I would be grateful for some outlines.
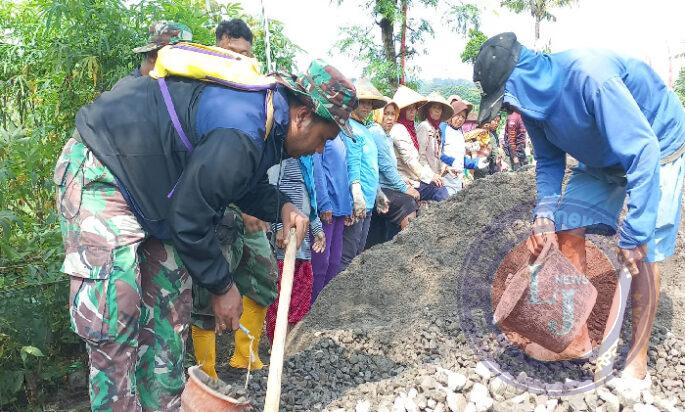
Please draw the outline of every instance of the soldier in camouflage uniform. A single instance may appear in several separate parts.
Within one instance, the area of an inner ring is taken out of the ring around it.
[[[277,293],[276,282],[277,268],[271,247],[264,231],[247,232],[240,209],[232,204],[226,211],[217,231],[223,254],[233,271],[235,281],[243,298],[243,312],[240,322],[249,330],[255,341],[250,343],[250,338],[241,330],[235,332],[234,354],[229,361],[230,366],[236,368],[248,368],[248,362],[253,370],[260,369],[264,366],[259,357],[258,348],[267,307],[274,302]],[[216,378],[216,341],[214,316],[210,303],[211,294],[208,290],[197,285],[193,285],[193,308],[191,318],[193,343],[196,360],[209,376]],[[254,350],[253,356],[250,360],[250,344]]]
[[[319,150],[343,128],[357,102],[354,87],[336,69],[316,60],[304,76],[285,79],[273,91],[273,128],[266,134],[266,91],[242,91],[186,79],[167,78],[165,89],[175,107],[174,120],[186,133],[181,140],[175,131],[158,81],[142,76],[101,95],[95,102],[82,108],[76,116],[76,133],[67,142],[57,163],[53,180],[57,186],[57,205],[66,255],[62,270],[70,276],[70,315],[73,330],[85,341],[90,360],[90,398],[93,411],[177,411],[180,406],[180,395],[184,385],[183,359],[191,312],[191,280],[209,291],[218,333],[237,329],[242,309],[240,290],[248,290],[255,285],[239,286],[240,279],[222,253],[221,224],[226,206],[233,203],[249,214],[266,221],[282,221],[285,230],[296,229],[298,248],[307,231],[308,220],[288,199],[266,180],[266,169],[279,162],[284,154],[296,157]]]
[[[192,31],[184,24],[171,21],[159,21],[154,23],[148,28],[149,39],[147,44],[133,49],[133,52],[142,55],[142,60],[140,66],[134,70],[128,75],[119,80],[112,88],[115,88],[126,82],[139,77],[149,75],[149,72],[153,69],[157,59],[157,51],[168,44],[176,44],[182,41],[192,41]]]
[[[93,410],[134,411],[138,409],[135,393],[149,409],[168,410],[178,408],[178,394],[184,386],[183,347],[187,336],[191,302],[191,279],[172,245],[153,238],[148,238],[123,198],[113,175],[75,135],[64,148],[56,166],[54,180],[58,187],[57,202],[66,256],[61,270],[71,276],[69,301],[72,329],[85,340],[90,360],[90,394]],[[166,346],[169,350],[159,351],[159,346]]]
[[[230,266],[235,269],[236,282],[243,298],[243,313],[240,320],[241,324],[249,330],[253,338],[254,342],[240,329],[234,333],[234,353],[229,361],[230,367],[256,370],[264,367],[257,351],[250,361],[250,345],[258,349],[267,308],[274,301],[276,294],[276,269],[270,245],[265,233],[267,224],[253,217],[242,213],[237,206],[231,205],[222,222],[224,233],[230,233],[230,241],[222,243],[222,251]],[[191,334],[196,361],[209,376],[216,378],[216,341],[214,320],[210,305],[211,294],[204,288],[194,284],[193,289],[193,305]],[[222,21],[216,28],[217,46],[251,57],[253,33],[242,19],[233,19],[229,21]],[[254,287],[250,287],[246,282],[251,282]]]

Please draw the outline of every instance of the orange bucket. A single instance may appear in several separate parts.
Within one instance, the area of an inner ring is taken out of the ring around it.
[[[203,412],[207,411],[220,412],[240,412],[250,410],[251,406],[249,400],[241,401],[226,395],[208,386],[206,382],[214,380],[199,368],[201,366],[194,366],[188,369],[189,378],[181,397],[180,412]]]

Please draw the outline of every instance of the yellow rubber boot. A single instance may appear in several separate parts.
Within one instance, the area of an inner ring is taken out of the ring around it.
[[[216,342],[215,331],[200,328],[193,325],[191,329],[196,361],[200,365],[202,370],[214,379],[218,378],[215,368],[216,364]]]
[[[240,321],[242,325],[246,327],[254,338],[254,342],[252,343],[253,355],[251,366],[251,370],[258,370],[263,368],[263,364],[259,357],[258,353],[260,340],[267,311],[266,307],[261,306],[245,295],[243,298],[243,312]],[[239,330],[234,333],[235,346],[234,353],[229,362],[229,365],[234,368],[247,369],[250,355],[250,339],[243,331]]]

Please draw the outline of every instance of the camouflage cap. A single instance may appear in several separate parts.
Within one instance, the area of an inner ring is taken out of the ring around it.
[[[159,49],[169,44],[175,44],[182,41],[192,41],[192,33],[189,27],[183,24],[170,21],[159,21],[154,23],[150,26],[148,31],[149,35],[149,41],[146,45],[133,49],[133,53],[143,53]]]
[[[335,122],[348,136],[353,136],[352,130],[348,122],[351,112],[357,107],[358,102],[354,85],[334,67],[319,59],[312,61],[307,71],[295,77],[277,76],[280,82],[304,99],[306,103],[311,106],[315,114],[327,120]]]

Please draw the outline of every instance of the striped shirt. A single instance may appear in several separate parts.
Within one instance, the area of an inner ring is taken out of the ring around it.
[[[268,170],[268,175],[270,183],[278,186],[280,190],[288,196],[296,207],[303,213],[308,216],[310,215],[310,200],[302,173],[302,169],[299,160],[294,158],[288,158]],[[296,256],[296,259],[311,260],[311,251],[308,236],[306,236]],[[310,227],[312,232],[315,236],[323,231],[321,222],[318,216],[310,222]],[[285,251],[276,247],[276,258],[280,260],[284,258]],[[271,225],[274,233],[282,228],[282,223],[276,223]]]

